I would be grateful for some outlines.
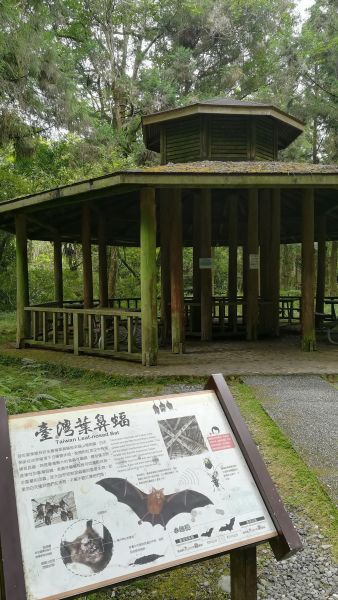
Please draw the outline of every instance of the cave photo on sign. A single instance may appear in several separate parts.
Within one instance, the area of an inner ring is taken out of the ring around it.
[[[179,418],[163,420],[158,421],[161,433],[170,459],[174,459],[201,454],[208,451],[203,437],[195,416],[187,416]]]

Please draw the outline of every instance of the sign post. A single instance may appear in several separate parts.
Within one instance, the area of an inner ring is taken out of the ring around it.
[[[269,541],[277,559],[286,558],[301,548],[301,542],[286,512],[264,464],[222,376],[212,375],[204,391],[16,415],[7,417],[3,400],[0,409],[0,474],[5,492],[0,498],[0,530],[5,593],[0,600],[59,600],[195,561],[230,552],[232,600],[257,600],[256,545]]]

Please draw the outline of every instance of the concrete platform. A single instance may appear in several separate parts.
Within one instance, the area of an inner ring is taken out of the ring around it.
[[[31,358],[39,362],[51,362],[71,367],[90,369],[116,375],[161,376],[206,376],[211,373],[220,372],[227,376],[234,375],[331,374],[338,375],[338,346],[331,345],[325,340],[319,341],[317,351],[308,353],[301,351],[299,344],[299,337],[295,335],[286,335],[282,338],[271,340],[263,340],[255,342],[237,341],[226,341],[209,343],[192,341],[188,341],[186,345],[186,353],[182,355],[173,355],[169,349],[161,349],[159,353],[158,366],[145,368],[140,364],[120,360],[103,358],[85,355],[76,356],[72,354],[42,349],[29,349],[15,350],[11,344],[7,344],[0,347],[0,353],[19,358]]]

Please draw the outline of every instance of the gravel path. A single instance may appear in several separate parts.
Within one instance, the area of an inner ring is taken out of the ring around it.
[[[338,454],[337,450],[338,434],[338,391],[319,376],[304,375],[306,376],[292,375],[288,376],[249,376],[244,378],[245,383],[251,385],[258,391],[260,401],[269,414],[287,435],[295,448],[303,458],[316,473],[334,502],[338,502]]]

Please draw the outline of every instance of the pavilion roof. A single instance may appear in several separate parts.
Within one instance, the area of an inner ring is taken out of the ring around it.
[[[58,232],[63,241],[81,241],[81,212],[83,203],[89,203],[92,208],[93,244],[96,239],[98,213],[102,211],[105,216],[109,245],[139,245],[139,192],[143,187],[168,188],[181,188],[183,201],[184,245],[190,245],[192,238],[192,215],[195,193],[198,188],[208,188],[213,190],[213,241],[215,245],[226,242],[227,203],[223,201],[229,192],[238,194],[241,218],[245,220],[241,226],[245,230],[246,188],[280,188],[282,192],[282,240],[287,242],[299,240],[301,212],[301,188],[312,187],[316,190],[316,215],[328,215],[328,239],[338,239],[338,205],[337,201],[338,177],[338,165],[330,165],[283,162],[215,162],[206,161],[178,164],[171,164],[121,171],[59,187],[26,196],[0,202],[0,228],[15,233],[14,215],[16,211],[24,211],[27,216],[27,234],[30,239],[53,240]]]

